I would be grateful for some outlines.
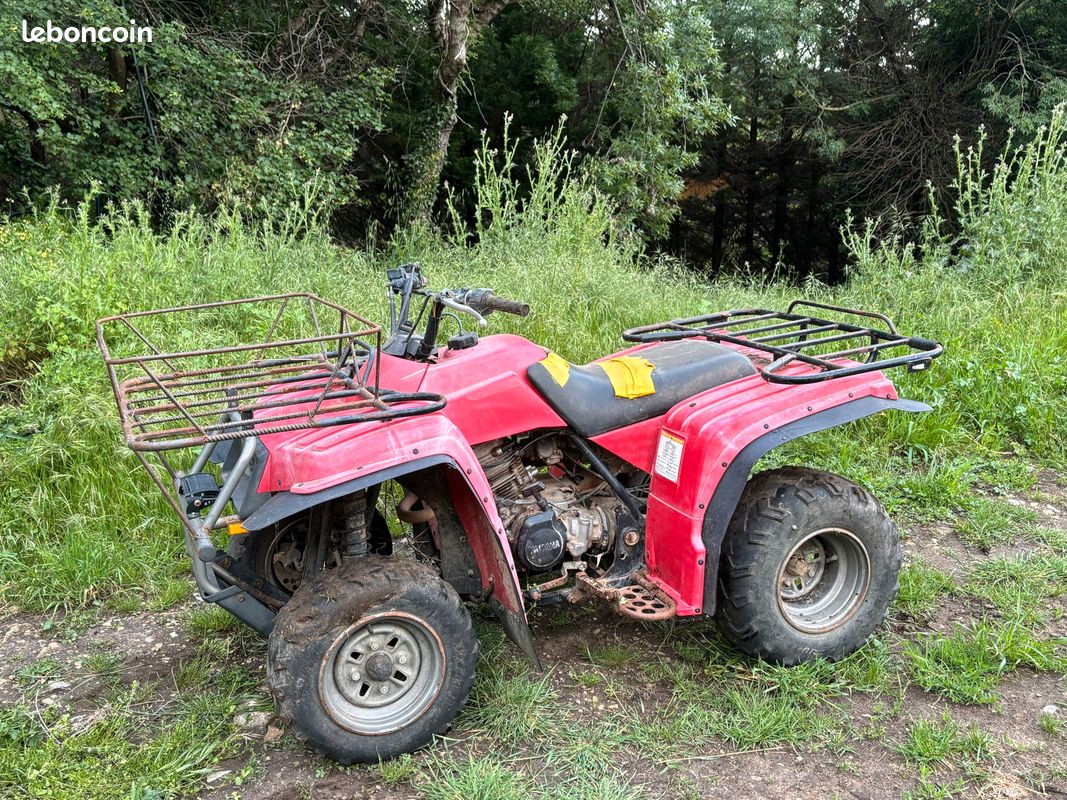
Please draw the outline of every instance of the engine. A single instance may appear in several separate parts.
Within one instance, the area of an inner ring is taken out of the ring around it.
[[[550,435],[523,442],[499,440],[481,445],[475,449],[495,495],[500,514],[518,562],[527,572],[540,573],[555,570],[566,560],[595,559],[611,550],[616,532],[618,513],[624,506],[599,477],[568,456],[559,437]]]

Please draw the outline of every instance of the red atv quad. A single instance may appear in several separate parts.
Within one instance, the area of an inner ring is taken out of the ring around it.
[[[322,752],[342,762],[373,761],[417,749],[446,729],[469,695],[478,647],[464,599],[491,603],[511,638],[537,664],[526,608],[596,598],[638,621],[713,615],[741,651],[781,663],[843,657],[860,646],[887,614],[901,562],[897,531],[878,501],[865,489],[835,475],[797,466],[750,474],[759,457],[789,440],[886,410],[921,411],[929,407],[900,398],[881,370],[898,366],[924,370],[942,351],[938,343],[899,334],[883,315],[797,301],[784,312],[755,309],[728,311],[631,329],[622,335],[633,347],[579,366],[517,335],[478,336],[461,325],[443,347],[441,327],[497,311],[526,316],[529,307],[480,289],[430,291],[417,264],[388,271],[392,329],[384,344],[377,325],[313,294],[295,294],[120,315],[99,321],[96,331],[119,405],[125,438],[181,518],[201,598],[222,607],[269,638],[268,678],[279,712],[290,727]],[[267,331],[257,343],[217,344],[254,323]]]

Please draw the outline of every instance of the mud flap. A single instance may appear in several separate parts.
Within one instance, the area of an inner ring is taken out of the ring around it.
[[[491,597],[489,603],[495,612],[508,636],[530,660],[534,668],[539,672],[544,671],[541,663],[534,644],[533,636],[524,612],[516,613],[509,610],[495,597]]]
[[[453,505],[468,536],[471,548],[481,570],[483,587],[489,593],[488,602],[500,620],[508,636],[530,660],[539,672],[542,668],[533,641],[515,571],[499,535],[493,529],[485,510],[459,472],[448,469],[448,484],[452,495]]]

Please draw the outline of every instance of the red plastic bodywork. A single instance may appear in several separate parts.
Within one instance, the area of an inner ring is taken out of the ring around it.
[[[516,335],[484,337],[475,348],[444,352],[432,365],[382,355],[380,366],[380,384],[392,390],[435,392],[447,397],[447,406],[437,413],[382,422],[356,424],[263,436],[270,455],[258,489],[262,492],[288,491],[305,495],[426,456],[447,455],[459,469],[450,482],[460,517],[470,534],[486,587],[491,574],[495,579],[495,594],[511,611],[518,597],[517,578],[509,546],[488,482],[471,447],[484,442],[539,429],[565,427],[565,422],[548,406],[526,377],[526,368],[545,357],[547,350]],[[661,416],[593,437],[592,441],[652,476],[645,536],[648,575],[677,602],[679,616],[702,613],[706,552],[701,536],[705,509],[728,465],[745,446],[774,428],[863,397],[898,398],[893,386],[880,372],[801,385],[772,384],[755,374],[693,396]],[[654,472],[660,432],[667,432],[684,441],[677,483]],[[651,345],[642,345],[621,352],[635,353]],[[504,581],[510,585],[507,593],[499,590]]]
[[[402,392],[434,392],[446,396],[449,402],[441,412],[380,422],[354,424],[266,435],[260,439],[270,454],[258,487],[259,492],[288,491],[297,494],[311,494],[345,482],[426,457],[444,456],[453,461],[466,486],[449,479],[458,514],[468,533],[482,572],[483,586],[494,585],[496,598],[510,611],[522,613],[521,596],[511,552],[488,481],[472,449],[474,445],[532,429],[564,426],[564,422],[548,407],[526,378],[526,367],[545,357],[546,350],[516,335],[488,336],[472,349],[443,352],[436,364],[424,364],[386,355],[381,356],[379,381],[383,387]],[[496,546],[486,537],[497,536]]]
[[[895,388],[881,373],[870,373],[818,383],[795,385],[770,384],[757,375],[744,378],[699,394],[675,407],[660,420],[660,429],[684,441],[677,482],[668,479],[653,470],[646,521],[646,555],[649,576],[677,601],[679,615],[700,614],[703,601],[706,553],[702,537],[705,509],[732,461],[747,445],[769,432],[795,421],[866,396],[897,400]],[[649,430],[635,430],[630,444],[634,458],[647,459],[649,450]],[[627,449],[620,430],[612,451],[626,458]]]
[[[515,335],[500,335],[483,338],[476,347],[457,351],[445,350],[435,364],[425,364],[387,355],[380,356],[380,385],[399,392],[433,392],[446,396],[448,405],[439,413],[374,423],[321,428],[264,436],[262,441],[271,454],[257,490],[311,493],[364,474],[413,460],[412,448],[418,446],[421,455],[456,451],[462,461],[476,444],[539,428],[565,427],[565,423],[543,400],[525,376],[527,367],[544,358],[547,350]],[[472,464],[460,463],[464,470]],[[417,444],[427,439],[425,447]]]

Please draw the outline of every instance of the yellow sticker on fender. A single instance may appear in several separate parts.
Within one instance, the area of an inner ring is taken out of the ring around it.
[[[681,438],[662,431],[660,438],[654,468],[656,473],[673,482],[677,483],[679,474],[681,460],[683,452],[684,442]]]
[[[554,380],[563,388],[568,382],[571,364],[556,353],[550,352],[539,362],[549,373]]]
[[[645,358],[637,356],[620,356],[595,363],[606,372],[611,383],[616,397],[628,399],[634,399],[656,393],[651,374],[655,366]]]

